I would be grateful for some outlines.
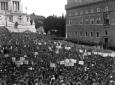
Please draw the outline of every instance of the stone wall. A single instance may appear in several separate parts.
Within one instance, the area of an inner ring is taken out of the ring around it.
[[[108,39],[109,43],[112,39],[112,44],[115,44],[115,37],[114,39],[115,33],[115,9],[114,11],[115,7],[115,1],[111,1],[113,0],[106,2],[102,2],[88,5],[84,6],[82,6],[74,8],[66,9],[67,10],[66,25],[66,36],[67,38],[71,38],[75,40],[75,39],[78,40],[76,39],[83,41],[87,41],[99,43],[99,42],[104,39],[102,38],[108,38],[109,40]],[[104,21],[105,23],[105,18],[104,13],[107,13],[109,16],[109,24],[110,24],[109,26],[105,26]],[[97,23],[97,19],[100,18],[99,23]],[[95,19],[93,21],[93,24],[91,23],[91,19]],[[99,37],[97,37],[97,32],[99,33]],[[91,36],[91,31],[93,34],[93,36]],[[87,31],[87,36],[85,36],[85,35]]]

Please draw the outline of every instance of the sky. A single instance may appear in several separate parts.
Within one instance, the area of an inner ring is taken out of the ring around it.
[[[41,15],[47,17],[51,15],[54,15],[61,16],[61,15],[66,13],[65,9],[65,5],[67,2],[67,0],[22,0],[21,3],[23,4],[23,8],[22,6],[24,12],[26,12],[26,6],[27,8],[27,13],[30,14],[34,12],[36,15]]]

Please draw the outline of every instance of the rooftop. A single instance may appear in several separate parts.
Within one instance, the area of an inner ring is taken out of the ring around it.
[[[70,0],[72,1],[68,0],[68,4],[66,5],[66,9],[76,7],[86,5],[99,2],[104,1],[111,1],[109,0]]]

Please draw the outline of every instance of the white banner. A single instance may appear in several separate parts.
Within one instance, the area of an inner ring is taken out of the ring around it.
[[[75,63],[77,63],[77,60],[73,59],[66,59],[64,60],[59,62],[61,66],[62,65],[69,66],[74,66]]]
[[[53,68],[57,67],[56,66],[56,64],[54,63],[50,63],[50,67]]]

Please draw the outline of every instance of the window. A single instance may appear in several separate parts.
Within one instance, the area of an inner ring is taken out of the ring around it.
[[[86,24],[89,24],[89,19],[85,19]]]
[[[97,39],[99,36],[100,36],[98,31],[96,34]]]
[[[69,16],[72,16],[72,13],[69,13]]]
[[[18,6],[18,10],[20,10],[20,4],[18,0],[17,2]]]
[[[108,7],[105,7],[105,12],[109,11]]]
[[[83,11],[81,11],[80,14],[81,16],[83,13]]]
[[[108,35],[108,31],[106,29],[105,31],[105,35],[107,36]]]
[[[76,17],[78,14],[78,12],[75,12]]]
[[[88,35],[87,31],[85,34],[86,38]]]
[[[83,24],[83,17],[81,17],[80,20],[80,24]]]
[[[5,2],[5,10],[8,10],[8,2]]]
[[[5,3],[1,2],[1,10],[4,10],[4,4]]]
[[[70,36],[72,36],[72,32],[70,32]]]
[[[80,21],[80,24],[83,24],[83,21]]]
[[[100,12],[100,8],[97,8],[97,12]]]
[[[77,32],[74,33],[77,35]]]
[[[20,9],[20,2],[15,0],[13,1],[14,2],[12,3],[16,5],[13,5],[13,8],[14,11],[19,11]]]
[[[72,24],[72,19],[69,19],[69,24]]]
[[[99,24],[101,23],[101,18],[99,16],[96,20],[96,23]]]
[[[92,38],[93,36],[93,32],[92,31],[90,35],[91,35]]]
[[[1,10],[8,10],[8,2],[1,2]]]
[[[68,35],[71,36],[71,32],[69,32]]]
[[[91,9],[91,13],[94,13],[94,11],[95,10]]]
[[[73,33],[73,37],[77,36],[76,35],[74,31]]]
[[[104,16],[104,24],[106,25],[110,25],[110,17],[108,13],[105,13]]]
[[[88,14],[88,10],[87,11],[86,9],[85,14]]]
[[[84,33],[80,32],[80,36],[83,36],[83,34]]]
[[[95,21],[93,17],[92,22],[93,25]]]
[[[94,18],[92,19],[90,19],[90,23],[93,24],[94,24]]]

